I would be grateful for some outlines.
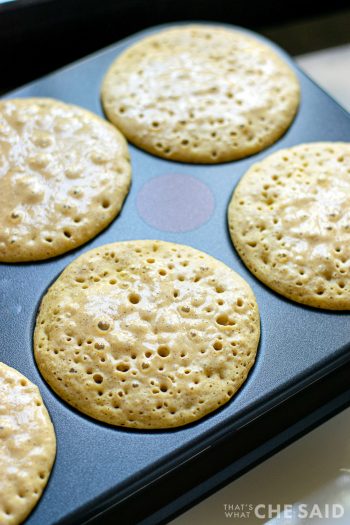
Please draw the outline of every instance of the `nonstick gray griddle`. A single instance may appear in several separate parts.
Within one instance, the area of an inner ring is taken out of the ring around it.
[[[350,116],[299,70],[286,54],[266,39],[254,35],[272,46],[294,69],[300,80],[302,97],[299,112],[287,133],[273,146],[258,154],[243,160],[217,165],[193,165],[173,162],[154,157],[130,145],[133,175],[132,188],[119,217],[104,231],[91,241],[73,252],[45,262],[0,266],[0,360],[17,369],[39,386],[55,426],[58,446],[56,463],[43,497],[27,521],[27,525],[80,524],[93,517],[95,523],[107,523],[107,509],[115,505],[113,523],[127,524],[141,521],[142,494],[156,498],[154,509],[162,505],[162,490],[152,492],[152,483],[171,487],[173,477],[192,457],[199,466],[200,457],[204,467],[209,450],[224,439],[237,451],[235,460],[241,461],[240,470],[247,468],[252,461],[241,457],[238,444],[255,437],[255,448],[267,437],[266,433],[276,420],[269,418],[271,411],[293,397],[298,396],[298,406],[303,406],[303,395],[321,378],[332,378],[329,392],[350,358],[349,314],[318,310],[293,303],[274,293],[253,277],[240,260],[231,243],[226,224],[226,210],[233,190],[240,178],[252,164],[280,148],[313,141],[350,141]],[[190,245],[206,252],[221,260],[244,277],[255,291],[261,314],[262,334],[257,361],[244,386],[232,400],[221,409],[196,423],[176,430],[160,431],[141,431],[116,428],[95,421],[79,413],[59,399],[43,381],[33,359],[32,336],[38,306],[45,291],[67,265],[80,254],[105,243],[130,239],[161,239]],[[102,78],[116,55],[144,36],[156,31],[158,27],[140,33],[57,72],[10,93],[6,97],[52,97],[87,108],[103,116],[99,96]],[[154,205],[154,197],[169,203],[158,211],[149,211]],[[147,523],[159,523],[172,513],[168,512],[152,519]],[[179,202],[180,194],[184,203],[175,214],[171,202]],[[175,512],[194,501],[193,497],[174,507]],[[202,494],[223,482],[226,476],[205,489]],[[162,189],[157,197],[152,189],[158,186]],[[285,412],[276,416],[285,424]],[[202,202],[205,212],[198,212]],[[225,459],[220,468],[225,468]]]

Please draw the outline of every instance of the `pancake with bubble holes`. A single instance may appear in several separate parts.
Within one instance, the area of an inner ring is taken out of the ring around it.
[[[349,276],[350,254],[350,143],[307,143],[278,151],[250,168],[238,184],[228,210],[228,222],[233,243],[242,259],[253,274],[270,288],[290,299],[314,307],[337,310],[350,309],[350,283]]]
[[[56,441],[54,429],[49,416],[37,387],[18,371],[0,362],[0,521],[1,525],[16,525],[23,522],[40,498],[49,477],[55,457],[56,449]]]
[[[299,103],[299,83],[293,71],[272,48],[242,31],[207,25],[189,25],[164,30],[142,39],[118,56],[109,69],[103,81],[101,94],[103,106],[108,119],[118,127],[131,142],[151,153],[169,159],[193,163],[215,163],[242,158],[262,150],[277,140],[291,124]]]
[[[129,189],[131,174],[126,141],[122,135],[110,124],[87,110],[50,99],[33,98],[2,100],[0,106],[0,262],[11,262],[39,260],[59,255],[88,241],[108,225],[118,214]]]
[[[35,359],[44,378],[60,397],[85,414],[107,423],[129,427],[154,429],[180,426],[195,421],[229,401],[245,380],[255,359],[260,331],[258,307],[253,293],[247,283],[225,264],[202,252],[190,247],[166,242],[148,240],[124,242],[106,245],[85,253],[68,266],[43,298],[37,320],[34,337]]]

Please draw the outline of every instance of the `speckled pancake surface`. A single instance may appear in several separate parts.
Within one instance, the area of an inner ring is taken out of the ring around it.
[[[0,262],[14,262],[44,259],[58,255],[79,246],[96,235],[111,222],[120,210],[130,185],[130,167],[126,142],[123,136],[110,124],[87,110],[50,99],[7,99],[0,102]]]
[[[158,156],[179,161],[198,163],[214,163],[238,159],[262,150],[277,140],[291,124],[299,103],[299,83],[294,73],[272,48],[241,31],[207,25],[190,25],[163,30],[141,40],[122,53],[113,63],[105,76],[102,87],[102,101],[107,117],[136,145]]]
[[[228,213],[229,227],[233,242],[240,256],[251,271],[264,283],[289,299],[315,307],[338,310],[350,308],[350,143],[310,143],[279,151],[252,166],[243,177],[234,192]]]
[[[16,370],[0,362],[0,525],[15,525],[22,523],[38,501],[47,482],[55,458],[56,448],[55,432],[48,413],[44,405],[38,388]]]
[[[131,241],[102,246],[84,254],[70,264],[51,287],[43,299],[37,320],[34,337],[35,359],[43,376],[59,396],[82,412],[107,423],[138,428],[162,428],[179,426],[196,420],[227,402],[244,382],[255,358],[260,332],[258,308],[252,291],[243,279],[223,263],[198,250],[185,246],[159,241]]]

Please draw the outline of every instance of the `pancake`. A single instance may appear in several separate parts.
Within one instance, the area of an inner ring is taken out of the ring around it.
[[[129,427],[154,429],[180,426],[195,421],[229,401],[245,380],[255,358],[260,333],[258,309],[254,295],[247,283],[226,265],[204,253],[190,247],[166,242],[149,240],[124,242],[101,246],[82,255],[68,266],[51,287],[42,300],[34,334],[34,351],[36,362],[45,380],[61,398],[85,414],[109,424]]]
[[[55,432],[48,413],[45,407],[38,388],[16,370],[0,362],[0,521],[1,525],[16,525],[23,522],[40,498],[49,477],[55,457],[56,449]]]
[[[304,144],[279,151],[252,166],[243,177],[235,190],[228,211],[228,220],[232,240],[241,258],[254,275],[273,290],[294,301],[315,307],[336,310],[346,310],[350,308],[350,281],[349,277],[350,253],[350,143],[324,143]]]
[[[86,242],[96,235],[110,223],[120,211],[130,185],[130,167],[126,142],[122,135],[110,124],[87,110],[50,99],[33,98],[1,100],[0,106],[0,262],[15,262],[45,259],[61,254]]]
[[[277,140],[291,124],[299,105],[299,83],[293,71],[272,48],[242,31],[212,25],[185,25],[179,27],[166,29],[143,38],[120,54],[111,65],[103,81],[101,94],[103,106],[108,119],[120,129],[130,141],[146,151],[164,158],[192,163],[215,163],[242,158],[262,150]]]

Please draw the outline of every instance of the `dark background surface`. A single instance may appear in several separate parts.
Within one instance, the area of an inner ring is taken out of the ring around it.
[[[245,1],[229,0],[17,0],[0,5],[0,34],[1,64],[0,89],[2,93],[39,77],[144,28],[158,24],[186,20],[209,20],[230,23],[243,26],[259,32],[276,42],[288,52],[293,55],[341,44],[349,41],[350,13],[350,0],[334,0],[328,3],[297,0],[267,0],[263,2],[256,0]]]

